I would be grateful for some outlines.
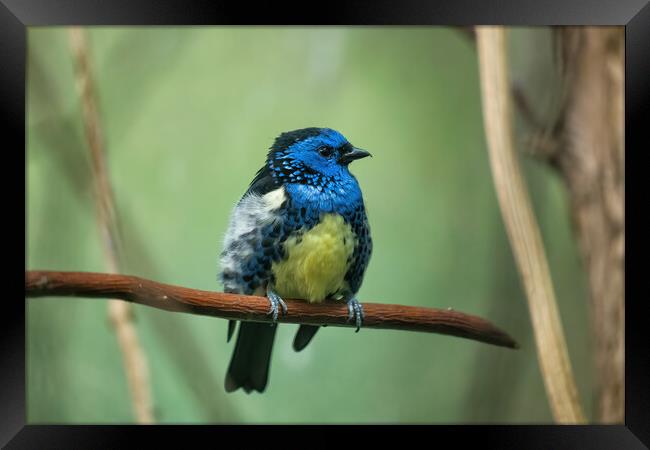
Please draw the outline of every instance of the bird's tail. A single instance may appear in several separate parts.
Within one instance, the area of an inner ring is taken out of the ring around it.
[[[253,389],[263,393],[267,384],[270,361],[277,325],[272,326],[267,323],[241,322],[239,329],[235,349],[227,373],[225,381],[225,390],[230,393],[241,387],[249,394]]]

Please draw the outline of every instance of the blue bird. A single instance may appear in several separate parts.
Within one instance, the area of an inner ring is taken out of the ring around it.
[[[224,241],[224,249],[220,256],[221,270],[219,277],[225,292],[253,295],[266,295],[269,300],[273,323],[241,322],[236,344],[225,380],[225,390],[230,393],[241,387],[248,393],[254,390],[263,393],[267,384],[270,361],[279,311],[286,315],[287,307],[282,298],[302,299],[312,302],[334,299],[348,302],[349,320],[354,320],[358,331],[363,322],[363,308],[355,296],[359,289],[372,251],[372,242],[361,191],[356,179],[349,171],[348,166],[352,161],[369,156],[369,152],[355,147],[340,133],[332,129],[312,127],[283,133],[278,136],[269,151],[265,165],[257,172],[248,189],[233,210]],[[310,342],[319,327],[301,324],[293,341],[294,351],[300,351]],[[227,340],[231,339],[236,327],[236,321],[229,321]]]

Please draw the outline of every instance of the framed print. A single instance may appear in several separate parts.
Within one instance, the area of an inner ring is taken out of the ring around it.
[[[3,101],[7,130],[25,150],[25,304],[8,295],[3,331],[2,442],[10,448],[124,446],[141,433],[209,433],[211,426],[273,425],[256,431],[274,433],[275,426],[303,425],[322,433],[321,425],[423,425],[407,428],[463,441],[475,439],[494,448],[643,448],[648,445],[647,338],[638,293],[627,285],[643,265],[624,264],[639,246],[625,244],[638,208],[626,208],[627,180],[626,147],[646,143],[641,117],[647,103],[649,7],[642,1],[570,3],[509,3],[340,2],[312,12],[283,5],[251,6],[220,2],[54,2],[4,0],[0,7]],[[642,164],[630,164],[633,184]]]

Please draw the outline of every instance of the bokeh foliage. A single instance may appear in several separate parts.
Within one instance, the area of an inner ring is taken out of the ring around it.
[[[218,255],[230,212],[263,161],[268,147],[278,132],[310,126],[330,126],[375,155],[351,166],[363,189],[375,247],[360,295],[361,300],[447,308],[483,316],[511,333],[522,345],[518,352],[446,336],[390,331],[326,328],[302,354],[290,349],[296,325],[280,326],[274,350],[269,387],[264,395],[224,394],[223,379],[234,343],[226,344],[226,320],[165,312],[135,305],[135,320],[149,361],[156,417],[162,423],[267,422],[352,423],[504,423],[551,422],[551,417],[537,363],[527,307],[496,202],[483,135],[476,57],[472,42],[454,29],[358,27],[290,28],[257,27],[135,28],[88,28],[109,163],[125,244],[124,272],[199,289],[221,290],[216,280]],[[30,28],[28,33],[27,260],[27,269],[104,271],[104,263],[94,213],[89,162],[66,31],[62,28]],[[58,298],[27,301],[27,402],[29,423],[129,423],[134,421],[119,349],[107,317],[104,300]],[[590,410],[592,382],[587,301],[584,278],[571,231],[565,190],[559,178],[542,163],[523,161],[548,254],[573,365],[583,404]]]

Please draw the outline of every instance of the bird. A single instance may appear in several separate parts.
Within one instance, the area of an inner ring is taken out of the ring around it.
[[[268,297],[271,323],[240,322],[236,343],[225,378],[225,390],[230,393],[242,387],[247,394],[255,391],[262,393],[266,389],[278,316],[288,312],[283,298],[300,299],[314,304],[329,299],[347,302],[348,321],[354,321],[358,333],[363,321],[363,305],[356,299],[372,252],[372,241],[362,193],[358,181],[349,170],[349,163],[372,155],[367,151],[354,146],[339,132],[330,128],[310,127],[281,133],[274,141],[268,152],[265,163],[257,172],[245,193],[232,210],[219,259],[221,269],[217,277],[224,287],[224,292]],[[293,341],[293,350],[300,351],[308,345],[320,326],[300,325]],[[229,320],[226,342],[231,340],[238,322]]]

